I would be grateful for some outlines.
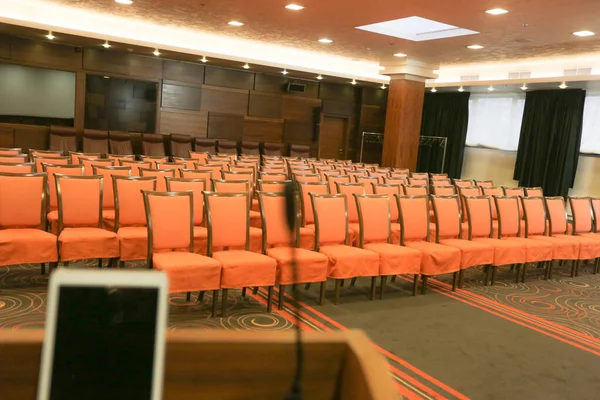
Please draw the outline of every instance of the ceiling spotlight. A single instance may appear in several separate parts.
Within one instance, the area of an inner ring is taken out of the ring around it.
[[[378,66],[378,68],[381,72],[381,70],[385,70],[385,67],[383,66]]]
[[[104,41],[106,42],[102,44],[103,47],[107,49],[111,48],[111,46],[108,41]]]
[[[329,44],[333,42],[333,40],[326,38],[322,38],[318,40],[318,42],[326,44]]]
[[[467,48],[476,50],[481,49],[482,49],[485,47],[481,45],[470,45],[468,46],[467,47]]]
[[[406,57],[407,55],[408,54],[400,53],[397,53],[393,54],[393,56],[398,57]]]
[[[103,76],[104,79],[110,79],[110,77],[108,76]]]
[[[55,37],[52,32],[53,31],[48,31],[48,34],[46,36],[47,39],[51,40],[55,39]]]
[[[298,11],[304,9],[304,6],[299,5],[295,4],[289,4],[285,6],[286,9],[295,10],[293,11]]]
[[[386,89],[387,88],[385,84],[382,84],[380,88],[382,89]]]
[[[494,85],[490,85],[487,90],[491,92],[495,90],[493,86]]]
[[[351,82],[352,85],[356,85],[357,83],[355,79],[354,78]]]
[[[573,35],[577,36],[582,37],[592,36],[596,34],[595,33],[591,31],[585,30],[581,31],[578,31],[573,33]]]
[[[464,90],[463,86],[460,86],[458,89],[459,92],[464,92]]]
[[[243,66],[244,69],[249,69],[250,67],[248,63],[245,63]]]
[[[559,87],[561,89],[566,89],[568,86],[567,87],[566,82],[563,81]]]
[[[318,80],[322,80],[323,78],[321,74],[320,73],[317,77]]]
[[[208,61],[206,57],[207,56],[203,56],[200,60],[201,62],[206,63]]]
[[[520,89],[524,91],[528,90],[528,87],[526,83],[524,83],[523,86],[520,87]]]
[[[439,76],[440,70],[436,70],[438,69],[432,71],[434,75],[435,74],[438,74]]]
[[[436,93],[437,91],[438,90],[434,87],[432,87],[431,91],[432,93]]]
[[[504,9],[498,8],[493,8],[495,9],[486,10],[485,12],[492,15],[499,15],[508,13],[508,11]]]
[[[238,21],[232,20],[234,21],[229,21],[228,23],[229,25],[239,27],[244,25],[244,23]]]
[[[285,69],[281,72],[283,75],[287,75],[288,73],[289,72]]]
[[[155,49],[153,53],[155,56],[160,56],[161,54],[158,49]]]
[[[115,2],[120,4],[129,5],[133,4],[133,1],[131,0],[115,0]]]

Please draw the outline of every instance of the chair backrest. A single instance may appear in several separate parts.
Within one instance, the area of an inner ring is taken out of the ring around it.
[[[199,152],[189,151],[189,157],[196,160],[196,163],[202,164],[206,164],[209,157],[209,153],[207,152]]]
[[[530,197],[544,197],[543,190],[541,187],[534,187],[528,188],[530,187],[525,187],[524,190],[525,192],[525,196]]]
[[[212,257],[213,247],[231,247],[244,246],[247,251],[249,248],[249,193],[220,193],[204,191],[204,198],[205,202],[208,226],[208,250],[207,255]]]
[[[21,148],[0,148],[0,155],[17,155],[21,154]]]
[[[273,181],[263,180],[259,179],[257,187],[260,192],[282,193],[286,191],[285,190],[286,185],[293,183],[291,180],[279,181]]]
[[[386,177],[387,177],[387,172],[368,171],[367,172],[368,176],[372,177],[376,177],[380,179],[377,180],[381,183],[383,183],[383,178]]]
[[[54,165],[65,165],[70,164],[70,157],[43,157],[33,156],[33,160],[35,167],[36,172],[42,172],[43,168],[42,163],[46,163]],[[7,162],[3,159],[0,159],[3,162]],[[25,161],[19,161],[19,163],[23,163]]]
[[[392,223],[397,223],[399,215],[397,204],[394,195],[397,194],[402,194],[402,189],[400,184],[373,184],[373,190],[374,194],[387,195],[390,200],[390,214]]]
[[[163,192],[166,191],[166,184],[165,177],[175,177],[175,170],[173,169],[164,170],[152,169],[140,168],[139,171],[141,177],[157,177],[156,183],[156,187],[155,191]]]
[[[125,155],[111,154],[107,154],[107,158],[113,160],[115,160],[116,165],[118,165],[119,160],[127,160],[134,161],[135,159],[135,155]]]
[[[249,185],[249,189],[248,190],[252,193],[254,189],[254,184],[255,182],[254,177],[255,175],[251,172],[242,172],[222,171],[221,173],[224,181],[247,181]]]
[[[219,178],[222,176],[221,172],[223,169],[223,165],[221,164],[196,164],[196,170],[203,171],[211,171],[213,179],[214,178]]]
[[[46,201],[47,173],[27,173],[26,174],[1,172],[0,177],[0,228],[33,228],[45,230],[46,220]]]
[[[115,166],[115,160],[105,159],[88,159],[83,157],[79,159],[81,163],[84,167],[84,175],[89,176],[94,175],[94,166]]]
[[[352,194],[373,194],[366,191],[365,183],[358,183],[354,182],[352,183],[337,183],[337,188],[336,193],[344,194],[348,197],[347,208],[348,222],[353,223],[359,223],[358,212],[356,207],[356,203],[353,199]],[[371,190],[372,193],[372,187]]]
[[[438,186],[432,185],[431,188],[431,192],[433,195],[440,196],[449,196],[457,194],[456,191],[456,187],[451,185],[445,186]]]
[[[447,173],[430,173],[430,179],[433,181],[440,180],[444,180],[448,179],[448,177]]]
[[[310,153],[310,146],[306,145],[292,144],[290,144],[290,148],[289,153],[291,157],[309,157]]]
[[[387,184],[393,184],[404,185],[408,184],[408,179],[403,177],[404,178],[394,177],[384,177],[384,183]]]
[[[298,187],[300,195],[301,204],[301,208],[302,226],[306,226],[308,224],[314,224],[314,213],[312,207],[312,203],[310,193],[325,194],[329,194],[329,185],[325,182],[297,182]]]
[[[195,227],[203,225],[205,212],[203,191],[207,190],[207,180],[199,178],[194,178],[166,177],[167,192],[178,192],[191,191],[193,194],[194,222]]]
[[[408,183],[411,185],[415,185],[415,186],[419,185],[423,185],[424,186],[429,184],[429,180],[425,178],[415,178],[411,177],[409,178],[408,179]]]
[[[109,144],[110,152],[114,154],[121,154],[128,155],[133,153],[131,142],[131,135],[127,132],[117,132],[109,131]]]
[[[223,154],[231,154],[236,155],[238,154],[237,147],[237,141],[233,140],[221,139],[219,139],[218,144],[218,153]]]
[[[435,240],[437,244],[441,238],[462,238],[462,230],[460,205],[458,195],[452,194],[448,195],[431,195],[431,202],[433,209],[436,228],[436,236]]]
[[[483,195],[490,196],[493,200],[494,196],[503,196],[503,190],[499,187],[488,186],[484,186],[480,187]],[[492,219],[497,221],[498,216],[495,202],[492,201]],[[522,218],[522,207],[519,200],[518,203],[519,217]]]
[[[482,187],[493,187],[494,185],[492,180],[474,180],[476,186]]]
[[[358,212],[360,232],[359,237],[359,246],[362,247],[367,243],[391,243],[391,221],[390,198],[387,194],[358,194],[354,193],[353,196]]]
[[[48,158],[53,157],[63,157],[65,153],[61,150],[40,150],[30,149],[29,152],[29,156],[33,161],[33,157],[44,157]]]
[[[429,190],[428,192],[429,187],[426,185],[402,185],[404,195],[411,196],[425,196],[429,195]]]
[[[550,236],[557,234],[568,234],[568,227],[566,210],[564,198],[560,197],[545,197],[546,214],[549,221]]]
[[[346,171],[346,175],[348,175],[354,183],[356,178],[357,177],[361,177],[368,176],[368,175],[367,171],[363,170],[355,171],[357,170],[349,170],[351,171]]]
[[[594,229],[593,231],[597,233],[600,232],[600,198],[591,197],[591,202],[592,208],[594,223]]]
[[[159,134],[144,133],[142,136],[142,140],[143,154],[150,156],[165,156],[164,139],[164,135]]]
[[[58,232],[60,233],[65,227],[94,227],[101,228],[102,222],[103,176],[74,176],[55,174],[58,204]]]
[[[212,172],[211,170],[205,171],[193,169],[183,169],[179,170],[180,177],[185,178],[196,178],[203,179],[207,182],[207,186],[211,181],[212,177]]]
[[[194,158],[174,157],[173,156],[174,163],[177,164],[184,164],[183,168],[188,169],[193,169],[195,168],[195,164],[198,163],[198,160]]]
[[[157,168],[157,164],[158,162],[165,163],[169,161],[167,156],[162,155],[162,156],[158,155],[154,156],[146,155],[142,155],[141,157],[142,161],[150,162],[151,163],[151,167],[149,167],[155,169]]]
[[[260,144],[259,142],[243,141],[242,141],[240,145],[240,153],[246,155],[259,155],[260,153]]]
[[[195,147],[195,152],[205,152],[209,154],[216,154],[218,141],[215,139],[213,139],[195,138],[194,149]]]
[[[463,217],[463,221],[466,222],[468,217],[468,213],[467,213],[464,205],[463,198],[465,196],[480,196],[481,194],[481,188],[477,186],[457,186],[457,188],[459,196],[459,200],[462,205],[463,213],[462,212]]]
[[[521,224],[520,223],[521,218],[520,217],[519,205],[520,201],[518,196],[494,196],[492,199],[497,211],[498,219],[498,238],[507,237],[519,237]]]
[[[131,167],[113,166],[103,166],[93,165],[93,175],[99,175],[104,176],[103,187],[103,209],[114,209],[115,205],[114,202],[114,188],[113,183],[112,176],[131,176]]]
[[[401,245],[411,241],[429,241],[429,197],[426,195],[395,195],[399,211],[399,220],[401,227],[401,237],[400,239]]]
[[[462,196],[463,207],[465,208],[467,216],[469,233],[469,240],[476,238],[491,238],[493,230],[492,229],[491,206],[491,200],[489,196]]]
[[[390,171],[389,175],[389,178],[396,179],[402,179],[406,181],[407,183],[409,175],[406,173],[401,173]]]
[[[294,181],[298,183],[315,182],[322,182],[321,178],[319,174],[293,174],[292,176]]]
[[[321,194],[311,193],[311,203],[314,214],[315,228],[315,251],[319,249],[321,245],[325,245],[340,244],[349,245],[348,226],[348,215],[347,211],[348,205],[348,200],[345,194]]]
[[[354,182],[357,183],[363,183],[365,188],[365,193],[368,194],[373,194],[373,190],[372,183],[383,183],[383,179],[379,177],[373,176],[355,176],[354,178]]]
[[[292,235],[286,219],[286,197],[284,193],[259,192],[258,198],[262,224],[262,242],[263,254],[271,246],[284,245],[298,247],[299,243],[298,229],[299,225],[298,220],[299,216],[297,202],[294,202],[296,219],[295,228]]]
[[[55,126],[50,126],[49,139],[49,148],[53,150],[70,151],[68,150],[75,151],[77,148],[77,138],[75,129],[73,127]]]
[[[273,173],[262,171],[261,170],[258,174],[258,178],[265,181],[283,181],[287,180],[287,174],[283,173]]]
[[[42,163],[43,172],[47,174],[48,178],[48,182],[47,186],[48,192],[48,205],[51,210],[56,210],[58,207],[57,193],[56,186],[56,181],[54,177],[55,174],[78,176],[83,176],[84,172],[83,165],[79,165],[65,164],[66,165],[57,164],[59,165]]]
[[[450,179],[446,178],[444,179],[438,179],[432,180],[430,181],[432,186],[452,186],[452,183]]]
[[[84,129],[83,135],[83,152],[97,152],[105,154],[109,152],[109,132],[100,130]]]
[[[140,168],[149,169],[151,168],[151,162],[127,160],[119,159],[118,161],[120,166],[127,166],[131,167],[132,172],[132,176],[140,176]]]
[[[338,193],[336,184],[339,183],[350,183],[350,177],[346,175],[329,175],[327,176],[327,180],[329,187],[330,193]]]
[[[191,192],[168,192],[142,191],[147,224],[148,234],[148,264],[151,265],[152,255],[155,251],[159,251],[189,249],[190,254],[194,252],[193,245],[194,230],[192,222],[194,218],[193,195]]]
[[[87,153],[70,151],[69,154],[70,159],[71,157],[71,164],[82,164],[81,159],[81,158],[85,158],[90,160],[93,159],[98,159],[100,158],[102,154],[100,153]]]
[[[155,191],[157,179],[156,177],[122,176],[112,175],[114,193],[115,215],[115,232],[122,226],[145,226],[146,220],[142,191]]]
[[[175,157],[184,157],[188,156],[190,151],[192,151],[192,144],[193,140],[192,136],[183,134],[170,134],[170,145],[171,155]]]
[[[187,167],[185,163],[177,162],[156,162],[156,169],[163,170],[174,170],[175,172],[175,176],[177,176],[181,173],[178,172],[182,169],[188,168]]]
[[[460,187],[472,187],[473,185],[473,181],[470,179],[454,179],[454,182],[455,186]]]
[[[0,162],[0,172],[17,173],[33,173],[36,166],[32,163],[4,163]]]
[[[280,156],[282,155],[283,145],[282,143],[271,143],[265,142],[263,145],[263,151],[264,155],[269,156]]]
[[[525,228],[524,237],[544,235],[546,234],[547,226],[546,222],[547,220],[545,204],[543,197],[524,197],[520,196],[520,203],[524,212]]]

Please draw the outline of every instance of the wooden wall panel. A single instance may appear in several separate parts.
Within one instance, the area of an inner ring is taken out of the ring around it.
[[[330,100],[326,99],[327,100],[323,100],[323,105],[322,103],[323,108],[322,112],[326,114],[330,114],[348,116],[354,115],[355,111],[355,103],[350,102],[346,102],[334,100]]]
[[[254,73],[251,72],[215,67],[206,66],[205,77],[204,84],[210,85],[233,88],[251,90],[254,86]]]
[[[385,107],[387,103],[388,91],[387,89],[375,88],[362,88],[362,104],[371,105],[375,105]]]
[[[202,92],[201,109],[204,111],[222,113],[246,115],[248,108],[248,102],[249,92],[245,90],[227,89],[211,86],[204,86]]]
[[[360,120],[360,125],[362,130],[366,131],[375,132],[382,132],[385,125],[385,111],[382,107],[376,106],[366,105],[362,105],[361,109]]]
[[[210,112],[208,115],[208,131],[207,138],[220,138],[234,140],[241,140],[243,136],[244,124],[244,117],[241,115],[237,115],[218,113]]]
[[[243,140],[247,141],[279,143],[283,141],[284,120],[280,119],[260,118],[252,117],[246,117],[244,121]]]
[[[250,91],[249,102],[248,115],[257,117],[276,118],[280,118],[282,109],[282,98],[280,95],[263,92]]]
[[[162,107],[184,110],[195,110],[199,111],[201,108],[201,103],[202,89],[198,87],[190,87],[178,85],[163,83],[162,88]]]
[[[47,149],[49,146],[49,126],[20,125],[15,125],[15,147],[20,147],[25,154],[30,149]]]
[[[303,121],[299,121],[285,120],[284,126],[283,141],[287,143],[310,145],[314,145],[313,144],[314,127],[312,123]]]
[[[275,93],[279,93],[299,97],[317,98],[319,90],[319,83],[314,81],[299,79],[292,79],[281,75],[277,76],[257,73],[255,79],[254,90]],[[295,93],[287,92],[286,87],[288,82],[292,82],[306,85],[306,91],[303,93]]]
[[[10,51],[12,60],[29,64],[43,65],[49,67],[53,67],[58,69],[74,71],[81,68],[82,64],[82,52],[81,48],[53,43],[35,41],[22,38],[10,37]]]
[[[200,111],[199,112],[168,109],[161,109],[160,116],[160,121],[159,132],[165,134],[175,133],[176,134],[185,134],[197,137],[207,137],[208,113]]]
[[[14,129],[13,127],[9,127],[1,126],[0,124],[0,147],[9,148],[15,147],[15,136]]]
[[[163,79],[196,84],[204,84],[204,66],[199,64],[168,60],[163,61]]]
[[[354,86],[349,84],[336,83],[328,82],[321,82],[319,89],[319,98],[353,103],[357,97],[357,93],[358,89]]]
[[[287,95],[283,97],[282,114],[282,118],[299,121],[307,121],[309,122],[313,120],[313,116],[314,108],[321,107],[321,99],[311,99],[288,96]]]
[[[157,57],[147,57],[129,54],[126,54],[103,50],[90,48],[85,48],[83,54],[83,67],[85,70],[134,76],[144,78],[151,78],[160,79],[162,76],[162,60]]]
[[[0,58],[8,59],[11,57],[10,46],[10,37],[5,35],[0,35]]]

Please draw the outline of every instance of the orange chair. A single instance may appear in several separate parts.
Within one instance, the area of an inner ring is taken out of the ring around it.
[[[192,291],[199,291],[198,300],[202,301],[204,291],[213,290],[213,299],[211,316],[216,315],[216,308],[221,279],[221,264],[215,259],[194,253],[194,217],[193,194],[189,192],[154,192],[142,191],[143,195],[148,231],[148,251],[147,264],[151,268],[165,272],[169,278],[169,293],[175,293],[188,292],[188,302]]]
[[[33,163],[4,163],[0,162],[0,172],[17,173],[33,173],[35,166]]]
[[[58,224],[59,228],[58,233],[59,258],[66,267],[69,261],[85,259],[98,259],[98,267],[102,268],[102,258],[109,258],[109,268],[119,256],[119,241],[116,233],[106,230],[102,228],[102,220],[103,176],[69,176],[55,174],[59,217]]]
[[[419,172],[421,173],[415,172],[413,172],[409,174],[411,178],[422,179],[429,179],[429,174],[425,172]]]
[[[325,294],[327,275],[328,259],[325,255],[298,247],[300,242],[298,213],[296,202],[296,220],[293,234],[291,233],[286,220],[286,199],[284,193],[259,192],[258,197],[262,217],[263,235],[262,247],[264,254],[276,260],[277,264],[276,282],[279,286],[279,295],[278,308],[282,309],[284,302],[284,294],[286,285],[302,283],[312,283],[321,282],[319,305],[323,304]]]
[[[426,185],[402,185],[402,187],[404,195],[409,196],[428,196],[429,194],[429,187]]]
[[[103,186],[103,205],[102,214],[103,226],[104,228],[112,231],[114,230],[115,216],[115,205],[114,186],[112,176],[131,176],[131,167],[113,166],[105,166],[93,165],[93,175],[99,175],[104,177]]]
[[[169,160],[167,156],[152,156],[142,155],[141,158],[142,161],[148,162],[152,163],[150,168],[156,169],[157,168],[156,163],[159,162],[164,163],[169,161]]]
[[[407,185],[408,183],[408,178],[402,177],[384,177],[384,183],[386,184],[390,184]]]
[[[366,191],[365,183],[338,183],[336,193],[338,193],[346,195],[348,200],[347,208],[348,218],[348,232],[350,243],[357,246],[360,227],[359,222],[358,211],[356,207],[356,203],[353,199],[353,194],[373,194]]]
[[[204,198],[203,193],[207,188],[207,182],[205,179],[197,178],[178,178],[166,177],[167,192],[176,192],[191,191],[193,194],[194,216],[194,249],[197,254],[207,255],[207,244],[208,234],[207,230],[204,226],[205,215]]]
[[[91,160],[92,159],[98,159],[100,158],[102,154],[100,153],[86,153],[69,151],[69,156],[71,159],[71,164],[81,164],[81,163],[80,159],[83,158]]]
[[[209,171],[212,173],[212,177],[216,179],[216,178],[220,178],[222,176],[221,172],[223,169],[223,165],[221,164],[196,164],[195,169],[199,171]]]
[[[115,160],[115,163],[118,167],[119,161],[120,160],[124,160],[135,161],[135,155],[125,155],[111,154],[107,154],[107,158],[113,160]]]
[[[375,177],[379,178],[378,181],[379,183],[383,183],[383,180],[386,176],[387,178],[387,172],[380,172],[372,171],[368,171],[367,173],[369,177]]]
[[[454,179],[454,185],[458,187],[472,187],[473,185],[473,180],[469,179]]]
[[[392,179],[402,179],[406,181],[405,183],[409,182],[408,181],[408,174],[402,173],[398,173],[391,171],[388,176]]]
[[[431,180],[431,185],[432,187],[441,186],[452,186],[452,183],[450,179],[434,179],[436,180]]]
[[[350,177],[346,175],[328,175],[327,178],[330,193],[338,193],[337,190],[337,183],[350,183]]]
[[[174,164],[184,164],[184,169],[193,169],[195,168],[195,164],[198,163],[198,159],[194,158],[174,157],[173,158]]]
[[[33,161],[33,157],[63,157],[65,153],[61,150],[40,150],[30,149],[29,152],[29,156]]]
[[[416,186],[425,186],[429,185],[429,180],[425,178],[414,178],[410,177],[412,178],[408,178],[408,181],[409,185]]]
[[[402,194],[402,189],[401,185],[397,184],[373,184],[373,190],[374,194],[383,194],[387,195],[390,201],[391,219],[391,228],[392,232],[391,243],[398,245],[400,244],[401,228],[399,221],[399,212],[397,204],[395,197],[396,194]]]
[[[527,263],[535,263],[548,268],[547,265],[553,261],[553,247],[551,243],[521,237],[521,227],[518,203],[520,202],[518,197],[514,196],[493,196],[494,202],[498,217],[498,239],[513,240],[525,245],[527,257],[526,262],[522,266],[522,277],[521,282],[525,282]],[[517,274],[516,283],[519,282],[520,265],[517,265]]]
[[[255,228],[261,228],[261,221],[260,214],[258,211],[258,201],[254,197],[254,174],[251,172],[242,172],[222,171],[223,181],[230,181],[235,182],[246,181],[248,184],[248,188],[244,191],[249,193],[251,201],[249,205],[250,225]],[[226,191],[230,192],[235,191],[236,189],[228,190]],[[223,183],[220,183],[221,186],[228,186]],[[239,183],[237,186],[239,187]]]
[[[147,256],[148,242],[144,205],[142,191],[155,191],[157,186],[156,181],[156,177],[122,176],[112,175],[113,185],[115,210],[114,232],[116,232],[119,241],[120,251],[120,267],[123,268],[126,261],[144,260]]]
[[[0,266],[6,266],[30,263],[40,263],[42,276],[45,274],[45,263],[51,263],[50,268],[58,261],[57,242],[57,237],[45,231],[46,225],[46,201],[47,173],[35,173],[23,174],[2,172],[0,178]]]
[[[42,163],[46,163],[54,165],[65,165],[70,164],[70,157],[43,157],[33,156],[32,162],[35,164],[35,168],[36,172],[43,172]],[[0,162],[6,162],[3,158]],[[22,163],[25,161],[20,161],[17,163]],[[50,183],[50,176],[49,181]]]
[[[457,194],[456,187],[451,185],[437,186],[432,185],[430,191],[431,189],[431,194],[438,196],[450,196],[455,195]]]
[[[430,276],[449,273],[455,273],[455,280],[461,268],[461,252],[456,248],[430,242],[429,206],[430,202],[428,196],[422,195],[395,195],[399,211],[399,219],[401,226],[401,245],[418,250],[422,253],[420,271],[422,278],[422,293],[425,294],[427,281]]]
[[[259,171],[258,176],[258,178],[263,180],[266,181],[283,181],[287,180],[287,174],[285,173],[273,173],[269,172]]]
[[[190,158],[197,160],[196,163],[201,164],[205,164],[209,157],[209,153],[205,152],[198,152],[190,151],[189,154]]]
[[[325,182],[297,182],[301,203],[301,227],[305,227],[314,231],[314,215],[310,193],[325,194],[329,194],[329,185]]]
[[[227,305],[228,289],[264,286],[268,287],[268,298],[267,311],[270,312],[272,307],[272,295],[276,277],[277,262],[273,259],[262,254],[249,251],[250,243],[249,221],[248,212],[249,197],[248,193],[217,193],[204,191],[207,214],[208,228],[208,255],[220,262],[222,266],[221,286],[223,290],[222,307],[222,318],[227,315]],[[240,248],[244,250],[232,250],[214,251],[213,247],[222,248]]]
[[[391,202],[389,194],[376,194],[370,195],[353,193],[358,211],[360,228],[359,243],[360,248],[374,252],[379,256],[380,299],[383,298],[384,289],[388,276],[394,277],[400,274],[414,274],[413,295],[416,295],[417,285],[421,262],[421,252],[411,248],[391,244],[392,237],[391,222]],[[395,197],[392,198],[396,204]]]
[[[543,197],[543,189],[540,187],[532,187],[530,188],[526,187],[525,189],[524,187],[525,195],[525,196],[530,197]]]
[[[140,168],[139,171],[141,177],[157,177],[157,182],[156,191],[162,192],[166,191],[166,184],[165,177],[175,177],[175,170],[171,169],[164,170],[152,169]]]
[[[185,178],[190,178],[203,179],[208,183],[210,183],[212,178],[212,171],[203,171],[192,169],[182,169],[178,172],[180,173],[180,177]]]
[[[292,177],[294,181],[298,183],[315,182],[322,182],[319,174],[293,174]]]
[[[519,264],[524,264],[527,260],[527,249],[525,244],[510,240],[503,240],[492,238],[492,222],[491,201],[489,196],[463,196],[462,201],[468,215],[468,230],[469,240],[485,243],[494,246],[494,260],[492,264],[492,268],[487,268],[485,282],[486,286],[491,275],[491,284],[494,285],[496,272],[499,266]]]
[[[462,212],[463,222],[467,222],[468,216],[465,205],[463,200],[465,196],[481,196],[481,188],[474,186],[457,186],[459,197],[459,201],[461,205]]]
[[[50,230],[53,234],[58,235],[58,218],[59,220],[57,194],[56,185],[56,181],[54,177],[55,174],[79,176],[83,176],[83,165],[74,165],[70,164],[62,165],[58,165],[42,163],[41,167],[48,177],[47,185],[48,209],[47,220]]]
[[[11,155],[16,156],[21,154],[21,148],[0,148],[0,155]]]
[[[600,235],[597,231],[595,224],[597,221],[596,214],[597,210],[594,209],[593,205],[594,201],[589,197],[569,197],[569,204],[572,212],[573,220],[573,229],[572,234],[579,236],[588,237],[596,239],[600,239]],[[594,266],[593,273],[596,274],[600,268],[600,258],[597,258]],[[600,202],[596,200],[597,206],[600,206]]]
[[[281,193],[285,192],[285,188],[288,184],[292,184],[292,181],[288,180],[280,181],[272,181],[262,180],[258,179],[258,190],[261,192],[277,193]]]
[[[84,166],[84,176],[90,176],[94,174],[94,166],[114,166],[116,160],[104,159],[90,159],[82,157],[79,158],[80,163]]]
[[[0,163],[5,164],[19,164],[26,163],[28,158],[28,156],[24,154],[19,154],[17,155],[0,155]]]
[[[474,180],[476,186],[481,187],[479,188],[489,187],[493,187],[494,185],[492,180]]]
[[[376,279],[379,274],[379,255],[371,251],[350,246],[350,240],[348,222],[348,201],[345,194],[317,194],[311,191],[310,195],[315,219],[315,250],[328,256],[328,266],[327,277],[335,280],[335,305],[339,302],[341,284],[344,279],[363,277],[371,277],[371,299],[373,299],[375,291]]]
[[[179,170],[187,168],[186,164],[181,162],[162,162],[158,161],[155,168],[161,170],[174,170],[175,172],[175,176],[179,176]]]
[[[430,173],[430,178],[432,181],[441,180],[443,181],[448,179],[448,177],[447,173]]]
[[[149,162],[140,161],[128,160],[121,159],[119,160],[118,161],[120,166],[126,166],[131,167],[132,172],[132,176],[140,176],[140,168],[149,169],[151,168],[151,163]]]
[[[383,183],[383,179],[379,177],[365,176],[355,176],[354,178],[354,182],[357,183],[361,184],[360,183],[364,184],[365,192],[367,194],[373,194],[372,190],[373,190],[372,184],[375,183]]]

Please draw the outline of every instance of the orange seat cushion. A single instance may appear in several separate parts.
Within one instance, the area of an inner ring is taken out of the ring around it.
[[[65,228],[58,237],[59,247],[59,255],[61,261],[68,261],[85,259],[104,258],[119,258],[119,240],[116,233],[99,228],[79,227],[77,228]]]
[[[169,277],[169,293],[211,290],[216,290],[220,289],[221,270],[221,264],[216,260],[212,258],[193,253],[185,252],[166,252],[162,253],[154,253],[152,259],[154,269],[164,271]]]
[[[332,245],[330,246],[321,246],[319,251],[327,256],[329,261],[328,266],[328,277],[338,279],[342,279],[363,276],[379,276],[379,255],[373,252],[366,250],[344,245]]]
[[[30,263],[39,263],[54,262],[58,261],[57,236],[39,229],[4,229],[0,231],[0,266]]]
[[[258,228],[260,229],[262,224],[260,212],[256,211],[249,211],[250,225],[252,227]]]
[[[527,258],[527,251],[525,245],[516,241],[508,240],[503,240],[488,238],[477,238],[473,241],[490,244],[494,247],[494,260],[492,265],[497,266],[525,263]]]
[[[297,262],[296,279],[295,281],[292,263],[292,248],[288,247],[275,247],[267,250],[266,255],[276,260],[277,264],[277,269],[276,282],[283,285],[298,283],[321,282],[326,280],[327,276],[328,258],[324,254],[300,248],[295,249]]]
[[[393,223],[391,224],[392,238],[392,244],[399,245],[400,245],[401,233],[401,225],[398,223]]]
[[[252,203],[251,210],[253,211],[260,212],[259,204],[258,199],[252,199]]]
[[[564,238],[553,236],[554,237],[544,236],[530,236],[529,239],[547,242],[552,244],[552,258],[555,260],[577,260],[579,256],[579,243],[575,240],[573,240],[568,237]]]
[[[406,242],[405,246],[418,250],[422,253],[421,266],[421,273],[425,275],[434,275],[460,271],[461,261],[461,253],[459,249],[429,242],[421,241],[419,242]]]
[[[492,264],[494,259],[494,249],[491,245],[479,242],[459,239],[442,239],[439,243],[443,245],[453,247],[460,250],[461,256],[460,268],[464,269],[476,266]]]
[[[364,249],[377,253],[379,257],[379,275],[385,276],[401,274],[420,274],[421,256],[421,252],[415,249],[410,248],[387,243],[370,243],[364,245]]]
[[[314,229],[304,228],[306,227],[301,227],[299,228],[300,238],[300,242],[299,247],[303,249],[312,250],[314,249],[314,245],[315,235]]]
[[[198,226],[194,226],[194,253],[203,255],[207,255],[208,233],[207,228],[202,227]]]
[[[578,236],[570,236],[566,235],[564,236],[575,238],[578,242],[580,246],[579,251],[579,260],[589,260],[594,259],[600,256],[600,242],[596,239],[590,237]]]
[[[521,238],[511,237],[509,238],[505,238],[502,240],[512,240],[525,245],[527,257],[525,262],[533,262],[548,261],[553,259],[553,251],[551,243],[538,240],[529,239]]]
[[[148,253],[148,246],[147,227],[119,227],[117,234],[120,250],[120,260],[124,261],[143,260],[147,259]]]
[[[273,286],[275,282],[277,267],[277,262],[273,259],[267,256],[248,251],[240,250],[229,250],[214,252],[212,257],[222,264],[221,285],[222,288],[237,288],[253,286]]]
[[[50,211],[47,215],[47,220],[50,227],[50,233],[51,231],[54,235],[58,235],[58,210],[52,210],[54,211]]]
[[[114,230],[115,218],[115,210],[113,209],[102,209],[103,228],[107,230],[112,231]]]

